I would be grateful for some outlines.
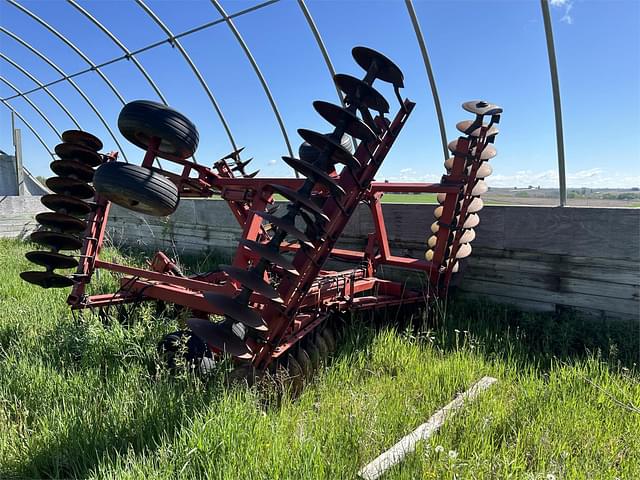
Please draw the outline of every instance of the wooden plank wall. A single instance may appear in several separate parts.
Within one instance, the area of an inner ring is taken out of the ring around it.
[[[488,297],[496,301],[513,304],[525,309],[552,311],[567,307],[593,314],[616,318],[640,318],[640,209],[506,206],[488,206],[482,212],[472,255],[463,265],[460,286],[465,295]],[[182,200],[177,212],[169,218],[156,218],[138,214],[114,206],[109,225],[110,240],[116,245],[132,245],[150,249],[161,249],[173,255],[211,251],[234,252],[241,231],[224,201]],[[410,255],[419,258],[424,254],[426,241],[433,218],[434,205],[384,204],[383,209],[393,253]],[[30,197],[25,211],[20,211],[15,203],[7,203],[6,197],[0,204],[0,235],[11,236],[23,235],[35,226],[32,215],[41,209],[36,197]],[[339,243],[346,247],[363,248],[369,232],[374,231],[370,212],[362,205],[353,216]],[[385,269],[389,276],[401,275],[395,269]],[[422,277],[414,273],[410,278],[422,282]]]
[[[19,238],[24,238],[37,228],[37,223],[34,218],[36,214],[47,210],[40,202],[40,197],[36,196],[0,196],[0,237]]]

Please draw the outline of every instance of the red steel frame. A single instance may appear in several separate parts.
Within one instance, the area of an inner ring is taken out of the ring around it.
[[[371,153],[368,146],[357,149],[356,156],[364,166],[355,176],[347,167],[335,179],[347,193],[340,204],[320,188],[314,193],[326,197],[324,209],[331,220],[326,227],[326,239],[311,253],[292,243],[286,244],[284,248],[294,254],[293,264],[301,275],[294,278],[283,274],[279,288],[284,300],[284,308],[277,306],[254,292],[250,302],[263,306],[261,314],[269,326],[268,335],[261,344],[254,343],[250,345],[256,354],[253,363],[257,368],[264,368],[324,320],[330,312],[373,309],[402,304],[424,302],[445,293],[451,274],[451,267],[444,267],[448,247],[455,258],[461,230],[452,231],[450,227],[456,210],[456,204],[464,196],[465,186],[475,180],[475,172],[480,162],[476,163],[469,174],[465,173],[469,143],[467,138],[461,136],[451,173],[444,176],[441,183],[392,183],[371,181],[405,123],[415,104],[406,99],[392,123],[380,118],[376,120],[382,132]],[[221,292],[234,296],[242,286],[220,271],[196,278],[182,277],[169,258],[161,252],[156,253],[149,270],[122,265],[98,259],[108,221],[110,202],[97,196],[97,207],[90,217],[74,285],[67,301],[73,309],[93,308],[142,300],[156,300],[177,304],[192,310],[194,316],[221,315],[215,306],[204,299],[203,292]],[[260,217],[253,214],[252,210],[263,211],[274,201],[270,184],[279,184],[298,190],[305,179],[285,178],[235,178],[224,160],[215,163],[216,170],[185,160],[174,160],[184,168],[179,175],[152,167],[159,143],[150,145],[142,164],[170,178],[178,187],[181,197],[208,197],[219,195],[226,201],[242,229],[242,239],[266,241],[266,233]],[[387,192],[404,193],[446,193],[433,261],[393,255],[390,249],[380,198]],[[375,227],[363,252],[337,248],[335,244],[355,208],[362,202],[369,204]],[[402,283],[377,278],[378,268],[384,265],[425,272],[429,281],[425,291],[406,289]],[[96,268],[125,274],[121,281],[121,290],[114,294],[86,295],[85,288]],[[330,256],[339,260],[359,263],[363,267],[342,271],[323,270],[322,266]],[[250,251],[239,246],[232,264],[244,268],[259,258]],[[110,162],[118,157],[115,153],[106,156]],[[464,218],[467,202],[459,213]],[[453,232],[456,242],[449,241]]]

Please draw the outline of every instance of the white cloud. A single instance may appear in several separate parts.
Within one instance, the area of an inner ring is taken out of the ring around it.
[[[570,0],[549,0],[549,4],[553,7],[564,8],[564,13],[560,20],[562,22],[566,23],[570,25],[573,24],[573,19],[570,13],[573,8],[574,2]]]
[[[269,161],[268,162],[268,166],[273,166],[277,164],[277,161],[275,160],[271,160]]]
[[[604,170],[600,168],[587,169],[571,172],[567,172],[566,177],[567,186],[571,188],[578,188],[582,187],[593,188],[631,188],[640,186],[640,175],[630,175],[629,173],[613,172]],[[539,185],[544,188],[557,188],[559,181],[558,171],[553,169],[544,171],[537,172],[529,170],[523,171],[519,171],[511,175],[497,174],[487,178],[487,182],[490,186],[497,187],[525,187],[530,185],[535,186]]]

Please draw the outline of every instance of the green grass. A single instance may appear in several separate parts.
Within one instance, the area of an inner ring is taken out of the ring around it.
[[[0,239],[0,474],[0,478],[78,478],[349,479],[367,463],[484,375],[496,376],[500,382],[446,423],[442,430],[383,478],[388,479],[441,478],[615,478],[640,479],[640,377],[638,369],[638,323],[578,319],[567,313],[557,317],[519,313],[501,306],[451,301],[445,321],[420,332],[374,327],[362,319],[355,322],[332,364],[320,373],[295,402],[285,398],[281,406],[264,407],[260,392],[244,388],[225,389],[219,374],[206,381],[187,375],[152,374],[156,343],[162,334],[177,328],[174,318],[152,318],[152,309],[143,307],[128,326],[112,321],[104,325],[94,314],[74,318],[65,306],[66,290],[40,290],[21,281],[17,273],[30,267],[22,256],[29,246]],[[115,282],[103,274],[97,281],[97,291],[109,289]]]

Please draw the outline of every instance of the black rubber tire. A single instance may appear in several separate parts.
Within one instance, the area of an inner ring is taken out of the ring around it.
[[[130,210],[154,216],[167,216],[175,211],[179,203],[179,194],[176,185],[163,176],[144,167],[122,162],[108,162],[101,165],[95,172],[93,183],[97,193],[114,203]]]
[[[147,151],[152,138],[156,137],[162,139],[156,155],[169,160],[181,160],[192,156],[196,151],[199,140],[199,136],[196,126],[185,116],[172,108],[156,102],[143,100],[138,100],[126,104],[121,111],[118,118],[118,127],[123,136],[133,144]]]

